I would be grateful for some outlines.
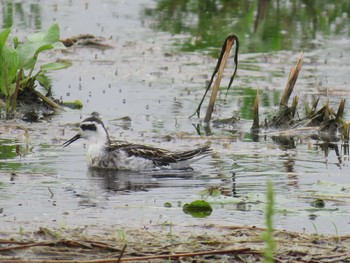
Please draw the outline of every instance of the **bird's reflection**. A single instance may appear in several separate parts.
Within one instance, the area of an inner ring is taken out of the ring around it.
[[[87,172],[87,178],[92,182],[97,185],[103,190],[109,192],[124,192],[147,191],[153,188],[165,187],[168,183],[177,179],[188,179],[192,178],[195,173],[192,169],[178,171],[168,170],[151,171],[143,172],[123,171],[103,169],[89,169]]]

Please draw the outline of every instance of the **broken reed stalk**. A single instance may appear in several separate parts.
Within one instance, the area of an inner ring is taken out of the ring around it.
[[[344,122],[343,125],[343,139],[344,143],[349,143],[349,122]]]
[[[230,51],[235,42],[233,38],[228,38],[226,42],[225,50],[223,54],[222,58],[218,71],[217,75],[212,91],[210,98],[209,104],[207,110],[204,120],[205,123],[208,123],[210,121],[217,95],[220,85],[224,70],[226,66],[228,57],[229,57]]]
[[[303,54],[302,52],[297,62],[295,67],[292,66],[290,72],[286,86],[281,98],[280,103],[280,109],[282,106],[286,106],[288,105],[288,101],[293,91],[294,86],[298,78],[299,72],[300,72],[303,61]]]
[[[296,95],[293,99],[292,105],[291,108],[291,113],[293,117],[294,118],[297,108],[298,103],[299,101],[299,97],[297,96]]]
[[[34,89],[35,90],[33,90],[36,95],[46,103],[54,109],[60,110],[62,111],[66,111],[56,103],[47,97],[42,94],[38,91]]]
[[[206,96],[213,82],[215,75],[218,73],[212,93],[207,111],[206,117],[204,121],[209,123],[219,87],[222,77],[223,72],[227,62],[227,59],[230,53],[231,48],[236,45],[234,57],[235,68],[230,80],[227,90],[227,92],[230,88],[234,79],[237,70],[238,64],[238,59],[239,41],[237,35],[229,35],[226,39],[222,47],[222,49],[215,68],[208,84],[205,92],[195,112],[190,117],[190,118],[197,114],[198,118],[200,115],[200,110]]]
[[[341,99],[338,109],[336,116],[336,122],[339,122],[342,117],[343,113],[344,113],[345,103],[346,99]]]

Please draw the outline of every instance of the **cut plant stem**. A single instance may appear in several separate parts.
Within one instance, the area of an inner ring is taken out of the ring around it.
[[[299,72],[300,72],[303,60],[303,54],[302,52],[297,62],[295,67],[292,66],[290,72],[286,86],[281,98],[280,103],[280,108],[288,105],[288,101],[292,92],[293,92],[294,86],[298,78]]]
[[[219,75],[217,78],[218,83],[217,88],[218,89],[222,76],[222,72],[226,64],[228,55],[229,55],[230,51],[230,50],[234,44],[236,45],[234,57],[235,68],[230,80],[227,90],[229,90],[234,79],[237,70],[238,64],[238,59],[239,41],[237,36],[235,35],[229,35],[225,40],[225,41],[222,47],[221,52],[219,57],[215,68],[213,72],[210,80],[207,86],[204,94],[196,110],[190,117],[190,118],[197,114],[198,117],[200,117],[200,112],[202,104],[213,82],[215,76],[218,72],[221,67],[221,75],[219,80],[218,82]],[[216,89],[215,93],[215,97],[218,91]],[[215,99],[213,100],[215,103]],[[212,110],[213,112],[213,108],[212,106]],[[224,58],[225,55],[225,60]],[[221,65],[224,64],[223,66]]]
[[[46,103],[55,109],[56,109],[60,110],[65,111],[64,109],[50,99],[42,94],[38,91],[37,90],[33,90],[34,93]]]
[[[212,113],[213,111],[215,102],[220,85],[224,70],[227,63],[227,60],[229,56],[230,52],[231,49],[235,42],[235,38],[231,37],[228,37],[225,43],[226,44],[225,48],[218,70],[217,77],[214,84],[210,98],[209,104],[205,115],[204,122],[206,123],[210,122]]]

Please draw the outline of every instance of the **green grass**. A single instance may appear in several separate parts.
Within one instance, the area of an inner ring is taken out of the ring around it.
[[[262,238],[265,242],[265,248],[263,252],[264,261],[263,262],[267,263],[271,263],[275,262],[274,259],[274,253],[276,246],[274,238],[273,219],[275,202],[274,199],[274,193],[273,184],[271,180],[269,180],[267,186],[267,203],[265,211],[265,217],[266,231],[262,234]]]

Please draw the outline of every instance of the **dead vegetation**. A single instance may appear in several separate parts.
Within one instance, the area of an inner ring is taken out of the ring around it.
[[[262,253],[265,245],[261,237],[263,229],[255,227],[220,227],[212,225],[208,225],[205,233],[198,234],[190,231],[179,233],[167,230],[162,227],[158,229],[125,229],[118,231],[114,229],[99,229],[99,234],[92,235],[87,227],[73,230],[59,230],[53,231],[42,227],[34,233],[18,235],[10,239],[0,239],[0,262],[23,263],[39,262],[58,263],[64,263],[73,262],[82,263],[133,262],[211,262],[215,261],[226,262],[261,262],[263,258]],[[274,258],[276,262],[350,262],[350,236],[328,236],[313,234],[307,234],[284,231],[276,231],[274,236],[277,246]],[[0,233],[0,236],[9,236],[4,233]]]
[[[98,37],[91,34],[78,34],[80,35],[73,36],[65,39],[61,39],[61,41],[64,45],[66,47],[78,46],[85,47],[89,47],[102,49],[106,49],[113,48],[113,46],[107,42],[106,38],[102,37]]]
[[[341,99],[337,110],[331,108],[328,101],[319,108],[320,98],[315,99],[309,106],[309,102],[305,101],[304,113],[298,112],[299,97],[294,95],[291,105],[288,105],[301,69],[303,61],[303,54],[301,54],[297,62],[295,67],[291,67],[286,86],[281,96],[278,110],[271,119],[265,119],[261,124],[259,120],[259,92],[258,90],[253,108],[253,122],[251,128],[253,138],[258,139],[260,135],[274,135],[273,139],[280,141],[289,141],[292,136],[308,133],[311,138],[329,142],[333,142],[341,140],[348,145],[349,142],[349,123],[342,120],[345,104],[345,99]],[[231,50],[235,46],[234,58],[235,68],[229,83],[227,90],[230,88],[236,74],[238,65],[238,58],[239,42],[238,37],[234,35],[230,35],[226,39],[223,44],[217,63],[205,92],[195,112],[191,117],[195,115],[200,116],[201,107],[208,92],[211,88],[211,94],[206,114],[203,120],[206,125],[205,128],[206,134],[211,134],[209,125],[210,121],[214,126],[224,126],[235,125],[239,119],[239,116],[233,116],[223,119],[216,119],[212,120],[212,114],[222,78]],[[199,131],[198,127],[195,128]]]
[[[348,124],[341,119],[344,112],[345,103],[345,99],[341,99],[337,111],[331,108],[328,101],[320,108],[318,109],[320,98],[318,98],[311,103],[311,105],[305,104],[305,112],[302,117],[298,117],[303,114],[299,114],[297,109],[299,101],[299,97],[295,95],[290,106],[288,104],[300,71],[302,66],[303,59],[303,55],[302,53],[294,68],[292,66],[286,86],[280,100],[279,109],[270,120],[265,119],[264,123],[259,123],[259,94],[257,93],[253,111],[254,115],[253,123],[251,129],[253,133],[258,133],[262,130],[268,131],[272,129],[275,130],[279,130],[278,132],[274,131],[275,134],[282,136],[292,136],[301,131],[311,131],[311,135],[314,139],[326,141],[337,141],[341,139],[348,144]],[[342,137],[339,137],[337,133],[339,131]]]

